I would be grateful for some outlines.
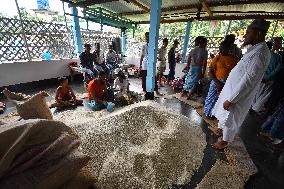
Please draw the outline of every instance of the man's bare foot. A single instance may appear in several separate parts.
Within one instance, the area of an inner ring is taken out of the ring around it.
[[[214,134],[217,136],[221,136],[223,131],[222,130],[222,129],[215,127],[210,126],[208,127],[213,133]]]
[[[222,140],[219,140],[215,143],[211,145],[212,147],[213,148],[217,150],[221,150],[225,149],[228,145],[228,142],[225,141],[221,139]]]

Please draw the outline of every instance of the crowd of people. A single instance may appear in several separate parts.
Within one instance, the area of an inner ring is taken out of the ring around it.
[[[284,80],[284,72],[283,53],[278,49],[274,49],[272,41],[265,42],[267,32],[271,23],[262,19],[255,19],[248,27],[244,39],[243,47],[248,47],[247,51],[244,55],[241,50],[235,43],[235,35],[231,34],[227,35],[221,43],[219,48],[219,52],[215,55],[211,55],[212,60],[208,63],[207,38],[201,35],[195,39],[195,47],[188,53],[186,65],[183,71],[186,73],[184,79],[183,88],[179,96],[187,96],[188,99],[192,99],[192,96],[199,92],[201,83],[205,77],[208,66],[208,78],[210,82],[204,104],[204,113],[207,118],[212,119],[218,119],[218,128],[211,128],[212,132],[221,138],[211,146],[216,149],[223,149],[227,147],[229,143],[233,141],[235,136],[238,132],[248,112],[253,112],[257,114],[263,122],[262,128],[263,130],[262,134],[272,139],[276,138],[282,141],[284,138],[284,103],[281,101],[284,96],[284,90],[281,84]],[[159,86],[163,85],[161,79],[164,75],[166,67],[166,60],[168,59],[169,74],[165,76],[169,85],[175,78],[176,57],[175,54],[179,44],[178,40],[174,40],[173,45],[167,53],[168,39],[164,38],[162,47],[158,50],[157,61],[157,75],[156,79],[155,92],[159,94]],[[142,74],[142,87],[145,94],[146,92],[146,83],[148,54],[149,32],[145,33],[146,44],[143,46],[140,61],[140,67]]]
[[[91,53],[91,44],[84,44],[85,50],[80,55],[80,62],[81,68],[84,73],[84,80],[85,84],[88,94],[88,100],[90,105],[93,110],[100,110],[107,107],[111,103],[123,105],[127,103],[125,99],[130,95],[129,86],[129,81],[121,68],[118,68],[118,64],[119,60],[117,53],[113,50],[113,45],[109,45],[109,49],[105,56],[101,53],[99,44],[95,44],[95,51]],[[60,85],[57,89],[55,97],[55,102],[49,107],[65,108],[67,107],[80,105],[84,102],[82,100],[77,98],[71,88],[68,84],[68,78],[60,78],[59,81]]]
[[[261,19],[255,19],[247,28],[242,47],[247,47],[247,51],[244,55],[241,50],[235,43],[235,35],[231,34],[227,35],[220,44],[218,53],[210,56],[212,60],[208,62],[207,39],[203,36],[198,36],[194,42],[194,46],[188,54],[186,64],[183,70],[185,74],[182,90],[180,94],[181,97],[186,96],[188,100],[192,100],[193,95],[200,93],[200,84],[206,78],[209,82],[208,88],[203,88],[207,93],[204,103],[204,114],[209,119],[218,119],[218,128],[210,127],[211,131],[220,138],[211,147],[220,150],[226,148],[234,139],[249,112],[258,116],[263,124],[260,126],[262,135],[274,141],[284,141],[284,89],[283,85],[284,79],[284,52],[274,46],[273,41],[266,41],[266,36],[271,22]],[[125,102],[129,93],[129,81],[122,69],[116,67],[119,61],[119,57],[113,48],[113,45],[109,45],[108,51],[105,56],[101,51],[99,43],[95,45],[95,50],[92,54],[90,44],[84,44],[85,50],[80,55],[80,63],[84,76],[84,80],[87,89],[89,102],[95,104],[94,110],[100,110],[107,107],[109,102],[120,104],[121,102]],[[167,50],[169,40],[165,37],[162,42],[162,46],[157,50],[157,71],[154,90],[157,95],[162,95],[159,90],[165,83],[171,85],[175,78],[176,67],[177,63],[176,51],[180,43],[175,39],[171,48]],[[68,83],[68,78],[60,78],[59,82],[60,86],[56,89],[55,102],[49,107],[65,108],[63,107],[82,105],[83,101],[77,97]],[[143,44],[140,61],[140,73],[142,80],[142,89],[145,96],[147,93],[146,84],[148,60],[149,32],[145,32],[145,46]],[[0,113],[3,113],[6,107],[5,103],[0,102]],[[169,70],[168,75],[164,75],[167,66]],[[166,83],[162,81],[165,76],[167,78]]]
[[[243,56],[240,50],[234,43],[235,37],[231,35],[226,36],[224,40],[220,45],[219,52],[212,60],[209,66],[209,78],[211,81],[206,99],[204,105],[204,115],[211,119],[218,118],[218,128],[211,128],[212,132],[221,138],[211,146],[216,149],[223,149],[227,147],[229,143],[233,141],[235,136],[238,132],[248,112],[255,112],[263,122],[262,128],[263,130],[262,134],[273,140],[278,138],[281,142],[284,138],[284,107],[281,100],[284,96],[278,95],[274,88],[274,94],[272,86],[278,86],[276,90],[283,91],[280,86],[283,81],[283,77],[278,79],[281,74],[284,65],[282,57],[273,46],[271,41],[265,43],[265,37],[269,27],[270,22],[259,19],[252,22],[248,27],[245,35],[243,46],[250,46]],[[191,71],[189,75],[193,75]]]

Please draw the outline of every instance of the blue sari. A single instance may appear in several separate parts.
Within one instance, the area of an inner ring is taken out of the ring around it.
[[[196,89],[198,85],[198,81],[201,79],[202,73],[202,67],[198,66],[191,66],[189,72],[187,74],[183,88],[185,91],[190,92],[190,91],[194,92]]]
[[[208,117],[212,117],[212,111],[218,99],[217,90],[217,86],[214,80],[212,80],[210,84],[209,90],[205,101],[204,108],[204,114]],[[226,81],[221,81],[224,86],[225,82]]]
[[[275,138],[282,140],[284,139],[284,103],[282,103],[282,104],[278,110],[273,114],[271,118],[266,121],[261,127],[263,129],[269,131],[271,135]]]

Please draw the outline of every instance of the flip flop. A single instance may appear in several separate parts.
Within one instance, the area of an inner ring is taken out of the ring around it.
[[[220,150],[221,151],[228,147],[228,144],[223,147],[217,146],[215,142],[214,144],[211,144],[211,147],[216,150]]]

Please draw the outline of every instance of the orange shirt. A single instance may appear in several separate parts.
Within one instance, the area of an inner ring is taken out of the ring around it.
[[[218,80],[226,80],[229,75],[230,71],[235,67],[239,60],[239,58],[235,56],[227,55],[229,56],[224,56],[220,54],[217,55],[217,56],[213,58],[211,63],[209,67],[214,69],[215,75]]]
[[[107,82],[100,83],[99,80],[100,79],[95,79],[91,81],[90,81],[88,85],[88,99],[91,100],[95,99],[102,100],[104,99],[107,88]],[[92,93],[93,91],[93,97],[92,95],[91,91]]]

